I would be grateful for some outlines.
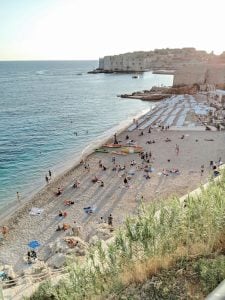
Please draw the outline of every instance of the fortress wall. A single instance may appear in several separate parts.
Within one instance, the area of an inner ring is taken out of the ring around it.
[[[205,75],[207,70],[207,66],[206,65],[198,64],[190,64],[192,65],[187,65],[177,70],[174,76],[173,86],[186,85],[191,85],[195,83],[198,84],[204,84],[205,82]]]
[[[174,76],[174,80],[173,84],[174,86],[181,85],[204,84],[216,84],[221,85],[225,84],[225,64],[218,65],[214,64],[189,64],[177,70],[175,75]]]

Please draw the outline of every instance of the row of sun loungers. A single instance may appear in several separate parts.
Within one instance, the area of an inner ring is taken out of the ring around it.
[[[203,104],[198,103],[193,96],[189,95],[184,96],[182,95],[177,95],[171,97],[164,100],[151,111],[149,112],[139,120],[139,130],[143,130],[148,127],[157,122],[164,126],[172,126],[172,125],[180,127],[183,126],[187,115],[189,111],[194,110],[195,114],[202,115],[207,115],[210,108]],[[137,126],[136,124],[132,124],[128,129],[128,131],[133,131]],[[190,125],[194,126],[194,123],[190,124]]]

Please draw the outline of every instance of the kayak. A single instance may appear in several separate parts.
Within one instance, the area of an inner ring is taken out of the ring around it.
[[[121,151],[125,153],[131,153],[129,154],[135,153],[139,153],[143,151],[143,148],[141,147],[137,148],[136,146],[136,148],[132,147],[124,147],[120,149],[122,150]]]
[[[126,155],[128,154],[121,151],[112,151],[111,153],[119,155]]]
[[[101,147],[114,148],[119,148],[122,146],[119,144],[106,144]]]
[[[106,149],[101,148],[97,148],[96,150],[95,148],[95,152],[105,153],[109,153],[110,152]]]

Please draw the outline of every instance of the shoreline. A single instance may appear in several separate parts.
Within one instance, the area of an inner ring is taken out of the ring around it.
[[[101,147],[104,144],[112,140],[113,136],[108,136],[108,130],[107,130],[97,138],[98,142],[94,144],[94,140],[89,142],[89,144],[79,151],[79,154],[78,158],[72,157],[65,163],[66,165],[64,168],[57,166],[53,167],[54,171],[58,167],[58,171],[54,172],[54,178],[50,181],[48,185],[45,184],[36,186],[35,190],[32,194],[31,191],[26,191],[25,194],[31,194],[30,196],[26,196],[21,199],[18,204],[18,200],[13,201],[0,208],[0,226],[7,225],[17,212],[26,209],[29,204],[35,203],[37,197],[41,196],[53,185],[57,185],[57,183],[71,174],[74,170],[80,166],[80,161],[86,159],[94,153],[95,153],[95,148]],[[153,102],[152,108],[144,110],[136,114],[132,117],[130,117],[126,120],[122,121],[117,125],[113,126],[113,131],[119,134],[126,130],[133,122],[133,118],[139,119],[145,115],[155,107],[155,105]]]
[[[136,153],[126,146],[127,154],[123,154],[121,150],[110,149],[106,153],[94,152],[86,148],[86,163],[91,167],[87,169],[84,164],[74,165],[42,190],[36,196],[8,218],[9,234],[1,246],[0,259],[0,264],[7,264],[13,266],[18,274],[23,272],[27,267],[24,258],[27,252],[29,240],[38,240],[41,246],[38,250],[38,259],[50,267],[56,267],[52,261],[58,254],[49,250],[54,248],[57,243],[64,243],[64,238],[71,236],[74,223],[81,228],[81,238],[88,246],[96,237],[101,239],[102,234],[99,230],[101,217],[107,222],[109,215],[113,214],[113,225],[116,230],[125,221],[126,217],[136,214],[141,204],[150,203],[172,195],[179,197],[193,190],[206,182],[211,172],[209,161],[225,161],[225,148],[223,142],[224,132],[214,131],[206,131],[203,124],[199,132],[198,120],[193,119],[193,110],[185,120],[192,123],[183,124],[183,130],[165,129],[160,128],[161,122],[168,123],[172,115],[174,124],[180,123],[180,118],[183,114],[184,104],[199,108],[192,97],[185,95],[166,100],[152,113],[148,114],[143,122],[137,128],[134,123],[131,127],[121,128],[121,133],[117,133],[117,139],[124,145],[130,140],[136,141],[136,145],[145,151],[145,156]],[[39,215],[30,215],[31,206],[43,209]],[[66,231],[57,231],[58,226],[62,226],[64,222],[68,224],[70,229]],[[149,123],[151,119],[160,120],[160,124],[154,124],[149,133]],[[88,215],[85,210],[88,206],[92,208],[94,213]],[[80,182],[79,187],[72,187],[76,179]],[[59,211],[66,212],[65,218],[60,218]],[[56,193],[59,186],[62,192],[58,197]],[[107,137],[106,141],[112,141],[112,135]],[[73,205],[64,204],[68,201],[73,201]],[[128,186],[124,180],[127,176],[129,182]],[[96,175],[98,182],[92,182]],[[200,172],[204,164],[204,173]],[[176,152],[178,143],[180,150]],[[204,156],[201,154],[204,147]]]

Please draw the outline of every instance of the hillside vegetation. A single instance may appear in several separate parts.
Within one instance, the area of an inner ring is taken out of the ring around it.
[[[127,219],[123,227],[115,234],[115,238],[109,243],[101,241],[96,245],[90,247],[90,251],[82,263],[73,261],[68,263],[68,277],[62,280],[55,286],[48,282],[43,283],[30,299],[35,300],[41,300],[100,299],[202,299],[216,287],[225,277],[225,179],[225,173],[216,183],[212,181],[206,190],[202,189],[202,193],[194,198],[190,197],[182,204],[178,198],[173,198],[152,203],[147,207],[140,207],[138,215]]]

